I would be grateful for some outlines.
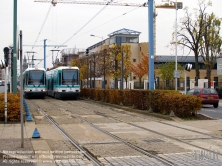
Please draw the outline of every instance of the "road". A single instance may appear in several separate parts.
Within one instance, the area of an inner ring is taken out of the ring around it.
[[[5,89],[5,86],[0,86],[0,93],[4,93]]]
[[[204,105],[200,111],[199,113],[204,114],[211,117],[218,119],[222,119],[222,100],[220,99],[218,108],[215,108],[211,105]]]

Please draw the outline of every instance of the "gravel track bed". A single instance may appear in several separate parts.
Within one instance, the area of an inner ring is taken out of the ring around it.
[[[101,157],[108,157],[112,156],[113,157],[130,156],[146,156],[139,152],[123,144],[94,144],[92,145],[84,145],[84,149],[85,148],[92,153],[94,153],[92,154],[98,158]]]
[[[115,108],[110,106],[102,105],[98,103],[86,100],[81,100],[83,101],[78,101],[84,103],[84,107],[88,108],[89,106],[92,111],[98,111],[103,114],[107,114],[109,116],[121,118],[122,117],[124,118],[119,120],[125,120],[129,119],[130,122],[141,122],[158,121],[165,121],[167,120],[157,118],[150,116],[142,114],[140,114],[123,110],[124,109]],[[71,101],[67,102],[73,105],[76,104],[77,106],[77,103],[73,101]]]
[[[58,107],[54,106],[55,105],[50,104],[43,100],[31,100],[35,103],[44,111],[49,115],[52,116],[59,116],[66,115],[66,114],[59,110]]]

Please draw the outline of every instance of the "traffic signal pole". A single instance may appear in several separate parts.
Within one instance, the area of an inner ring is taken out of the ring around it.
[[[17,52],[16,54],[17,50],[17,0],[14,0],[14,15],[13,30],[13,55],[12,59],[13,57],[13,63],[14,61],[12,68],[13,66],[13,72],[12,87],[12,92],[15,94],[17,94]],[[20,67],[22,67],[21,65]]]
[[[8,74],[7,76],[8,67],[6,67],[5,70],[5,83],[4,87],[5,85],[4,89],[5,87],[4,99],[5,113],[5,123],[7,123],[7,80]]]

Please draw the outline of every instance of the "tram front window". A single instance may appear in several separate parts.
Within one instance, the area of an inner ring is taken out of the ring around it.
[[[39,85],[37,86],[41,85],[44,85],[44,71],[32,70],[33,71],[29,71],[29,77],[28,84],[31,85]]]
[[[69,70],[63,70],[62,73],[62,85],[78,85],[78,70],[73,70],[67,69]]]

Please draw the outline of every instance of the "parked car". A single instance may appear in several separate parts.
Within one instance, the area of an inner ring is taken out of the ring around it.
[[[216,90],[212,88],[192,88],[194,89],[190,89],[187,93],[189,95],[193,95],[199,97],[201,97],[203,99],[202,102],[203,106],[205,104],[212,105],[215,107],[213,108],[217,108],[219,103],[219,96]]]
[[[0,86],[4,86],[4,81],[0,81]]]

